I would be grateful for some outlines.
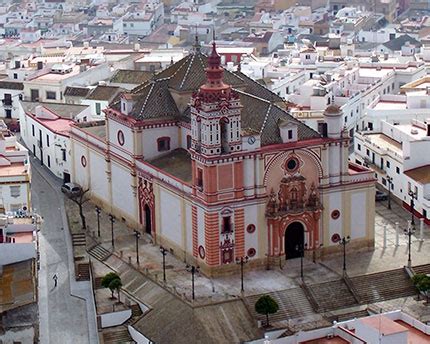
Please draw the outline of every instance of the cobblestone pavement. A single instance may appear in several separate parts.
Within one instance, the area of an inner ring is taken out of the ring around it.
[[[407,236],[402,233],[411,214],[393,202],[392,210],[388,210],[385,203],[377,203],[377,211],[375,223],[375,250],[356,253],[347,253],[347,273],[352,276],[397,268],[407,265]],[[270,270],[261,270],[245,271],[244,283],[245,287],[245,296],[290,288],[298,286],[300,270],[300,258],[283,262],[282,270],[278,267]],[[196,277],[195,284],[196,298],[211,298],[215,300],[222,295],[223,299],[233,296],[240,295],[240,273],[211,279],[200,274]],[[343,257],[339,255],[330,257],[316,263],[305,258],[304,263],[305,281],[310,284],[341,278]],[[139,240],[139,253],[140,262],[139,269],[148,273],[155,279],[162,280],[162,256],[158,246],[153,245],[150,237],[145,234]],[[186,263],[167,253],[166,260],[166,267],[167,285],[175,287],[178,293],[191,295],[191,275],[186,269]],[[119,256],[124,260],[136,266],[136,246],[132,228],[128,228],[124,222],[117,219],[114,225],[115,254]],[[101,237],[97,238],[97,219],[93,204],[87,203],[84,207],[90,234],[94,236],[106,249],[111,250],[111,226],[108,215],[103,211],[100,216]],[[419,221],[416,220],[417,230],[412,238],[412,252],[413,265],[430,263],[429,247],[430,235],[428,227],[424,227],[423,241],[419,240]],[[395,222],[399,222],[399,245],[396,247],[396,239]],[[77,211],[77,206],[69,204],[70,210]],[[384,228],[386,224],[386,244],[384,248]]]

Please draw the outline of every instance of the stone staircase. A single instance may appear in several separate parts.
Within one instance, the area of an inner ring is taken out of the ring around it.
[[[277,313],[270,316],[270,321],[273,322],[286,320],[292,318],[299,318],[315,314],[310,304],[301,288],[293,288],[289,289],[267,293],[279,304],[279,309]],[[255,304],[260,297],[268,294],[260,294],[246,297],[244,300],[253,317],[259,320],[265,320],[265,316],[255,312]]]
[[[89,281],[90,279],[90,271],[89,273],[90,268],[89,263],[78,263],[77,266],[75,279],[77,280],[75,281]]]
[[[332,315],[332,314],[323,316],[331,323],[335,321],[340,322],[350,320],[355,318],[359,318],[368,316],[370,312],[366,309],[362,310],[354,311],[336,315]]]
[[[73,247],[82,246],[86,246],[86,237],[85,233],[73,233],[71,234],[72,238],[72,241]]]
[[[421,273],[426,274],[430,274],[430,264],[424,264],[426,265],[421,265],[412,267],[412,269],[415,274],[419,274]]]
[[[318,306],[317,312],[327,312],[335,310],[354,306],[358,305],[356,300],[343,280],[336,280],[312,285],[308,285],[308,289],[311,295],[316,302]]]
[[[369,304],[397,298],[406,297],[416,295],[416,290],[411,280],[406,272],[403,268],[398,269],[354,277],[350,278],[360,298],[362,304]]]
[[[127,328],[123,326],[119,326],[121,327],[116,327],[108,331],[103,331],[103,343],[106,344],[130,343],[134,343],[134,342],[129,333]]]
[[[97,245],[88,250],[88,253],[93,257],[100,261],[104,261],[110,257],[112,253],[100,245]]]

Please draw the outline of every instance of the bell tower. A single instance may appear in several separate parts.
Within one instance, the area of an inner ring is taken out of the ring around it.
[[[223,83],[223,69],[221,66],[221,59],[216,50],[215,40],[212,45],[212,51],[208,58],[208,65],[205,71],[207,80],[205,84],[200,87],[199,91],[192,96],[191,103],[191,118],[192,148],[196,154],[200,154],[204,157],[212,157],[235,152],[241,151],[242,147],[241,142],[241,124],[240,117],[241,107],[238,94],[228,85]]]

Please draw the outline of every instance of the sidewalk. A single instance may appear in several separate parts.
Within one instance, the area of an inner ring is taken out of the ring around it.
[[[40,247],[39,296],[40,338],[41,343],[98,343],[94,304],[89,282],[76,282],[75,277],[71,238],[68,230],[62,194],[59,192],[60,182],[45,169],[40,166],[37,161],[33,160],[32,193],[32,202],[37,211],[44,219],[39,233]],[[58,286],[54,289],[52,277],[56,273],[58,277]]]
[[[396,238],[394,222],[399,221],[402,229],[411,215],[395,203],[391,211],[387,210],[383,204],[378,204],[377,209],[375,229],[376,233],[375,238],[376,242],[374,251],[347,254],[347,270],[349,275],[353,276],[402,267],[407,264],[407,238],[402,232],[399,236],[399,246],[395,246]],[[139,239],[139,254],[140,266],[136,265],[136,253],[135,238],[132,228],[128,228],[123,222],[117,219],[114,224],[115,254],[142,271],[149,274],[152,278],[162,282],[163,275],[162,266],[162,255],[158,246],[153,245],[150,237],[145,234]],[[257,270],[247,271],[245,266],[244,278],[245,296],[292,288],[298,286],[300,271],[300,258],[283,262],[282,270],[278,267],[267,270]],[[213,302],[236,298],[240,295],[240,273],[211,279],[200,274],[195,277],[195,293],[197,302]],[[327,258],[316,264],[306,258],[304,262],[304,269],[305,281],[309,284],[319,283],[340,278],[342,271],[343,259],[342,255]],[[179,294],[184,294],[191,299],[191,274],[186,269],[186,264],[168,253],[166,259],[166,278],[168,287],[174,287]],[[88,233],[95,235],[95,239],[102,243],[103,248],[111,250],[111,225],[107,213],[101,212],[100,219],[101,237],[97,239],[97,220],[94,205],[89,202],[84,206],[88,227]],[[413,265],[430,263],[430,257],[427,253],[430,247],[430,234],[426,226],[424,241],[419,241],[417,237],[413,236],[412,249]],[[387,244],[384,249],[383,230],[387,222]],[[68,211],[77,212],[77,206],[73,204],[68,204]],[[415,235],[420,235],[418,230]]]

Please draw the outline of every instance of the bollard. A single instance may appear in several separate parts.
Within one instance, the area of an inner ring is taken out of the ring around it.
[[[418,240],[422,241],[424,240],[423,235],[424,237],[424,218],[420,218],[420,239]]]
[[[383,248],[385,249],[387,246],[387,226],[385,223],[384,227],[383,238]]]
[[[396,246],[399,246],[399,222],[395,222],[396,238]]]

